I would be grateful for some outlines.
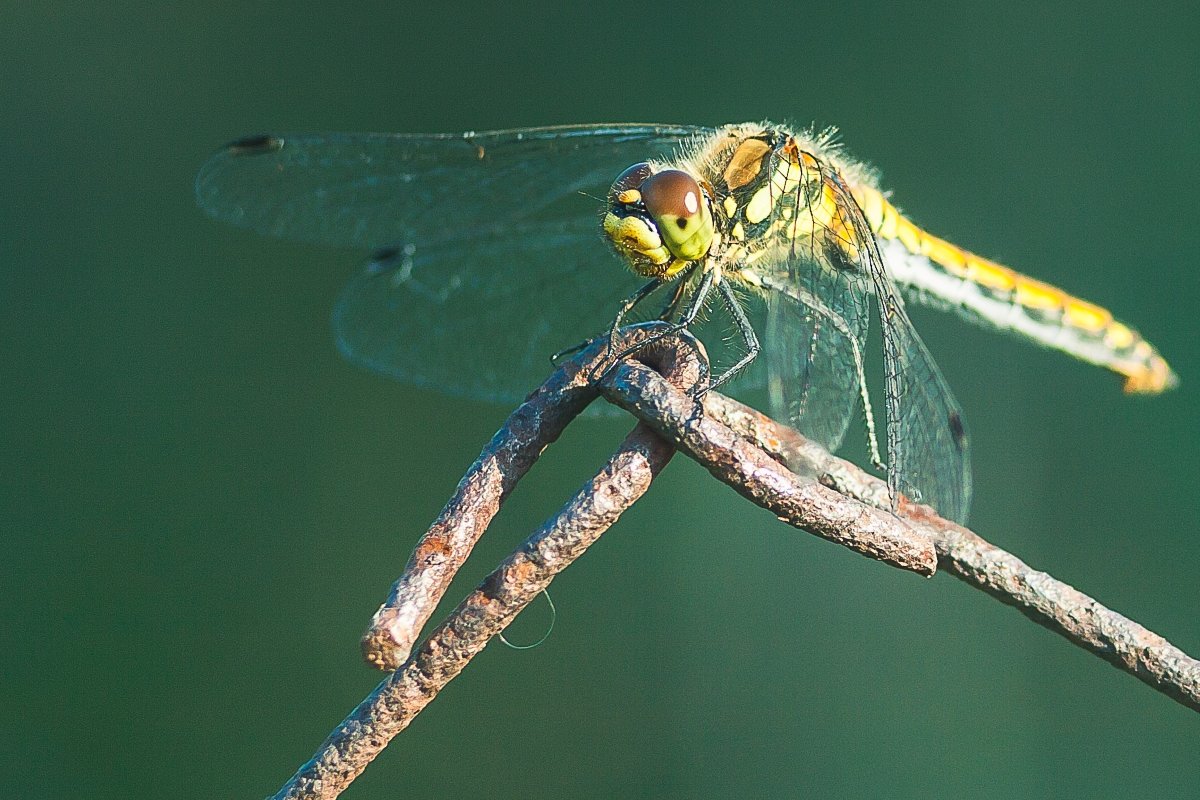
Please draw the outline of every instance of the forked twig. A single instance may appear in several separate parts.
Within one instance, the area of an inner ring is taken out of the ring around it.
[[[607,341],[585,348],[564,364],[511,415],[459,484],[456,493],[422,540],[363,639],[364,656],[374,665],[395,670],[335,730],[274,798],[335,798],[485,645],[641,496],[678,447],[744,496],[792,524],[880,561],[928,576],[939,565],[965,582],[989,593],[1187,706],[1200,711],[1200,664],[1160,637],[920,505],[901,502],[901,519],[889,513],[886,484],[761,414],[713,392],[699,405],[691,392],[704,371],[697,344],[685,335],[663,339],[637,357],[647,365],[627,361],[608,371],[598,388],[590,379],[605,357]],[[412,645],[457,571],[511,489],[544,449],[599,392],[642,420],[603,467],[575,496],[479,585],[409,656]],[[638,325],[622,331],[625,343],[635,343],[653,329]],[[784,468],[784,461],[810,478]]]
[[[608,341],[599,341],[566,362],[514,412],[464,476],[451,500],[417,545],[403,573],[372,620],[362,642],[364,659],[383,670],[395,670],[408,659],[412,646],[457,571],[511,489],[566,426],[601,390],[666,436],[693,423],[698,427],[688,438],[674,443],[740,492],[790,524],[894,566],[930,576],[937,569],[933,541],[886,511],[861,504],[808,478],[800,478],[768,453],[703,414],[689,394],[707,367],[698,360],[699,345],[687,335],[661,339],[638,353],[641,360],[672,371],[681,390],[637,362],[624,362],[607,372],[602,388],[589,379],[604,372]],[[654,324],[625,328],[622,348],[654,335]]]

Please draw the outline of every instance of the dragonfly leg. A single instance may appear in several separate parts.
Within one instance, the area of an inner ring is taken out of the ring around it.
[[[678,322],[673,324],[675,331],[683,330],[693,323],[703,307],[720,273],[714,268],[706,271],[692,296],[684,313]]]
[[[860,393],[862,398],[865,422],[867,431],[869,450],[869,456],[874,467],[881,472],[887,472],[887,465],[880,454],[873,411],[868,398],[865,382],[860,379]]]
[[[595,339],[587,339],[576,344],[562,349],[554,353],[550,357],[551,365],[557,367],[562,359],[577,353],[592,343]]]
[[[711,269],[702,276],[698,286],[691,296],[683,314],[677,322],[670,323],[661,330],[649,336],[638,344],[630,346],[611,356],[608,365],[600,375],[604,375],[623,359],[664,338],[675,334],[685,329],[694,322],[716,282],[718,271]],[[620,321],[619,316],[612,329],[613,337]],[[677,298],[673,298],[667,310],[676,305]],[[647,291],[637,299],[641,300],[651,292]],[[685,275],[679,279],[685,281],[689,278]],[[661,286],[661,280],[657,282]]]
[[[609,344],[609,353],[616,349],[616,334],[625,316],[637,305],[661,286],[665,281],[660,277],[645,284],[623,301],[608,332]],[[560,360],[578,352],[592,343],[595,339],[588,339],[558,351],[551,356],[552,365],[557,366]]]
[[[623,301],[616,314],[609,330],[609,353],[616,349],[617,332],[628,313],[651,294],[663,285],[665,280],[661,278],[655,278],[642,286]]]
[[[869,395],[865,373],[864,360],[859,341],[849,333],[849,327],[841,317],[829,309],[828,317],[851,344],[855,363],[856,375],[862,407],[867,435],[870,459],[872,463],[878,470],[886,472],[887,466],[880,454],[874,414]]]
[[[701,393],[717,388],[730,380],[757,358],[761,349],[760,342],[739,301],[727,282],[723,281],[718,284],[718,289],[726,307],[731,315],[746,346],[746,351],[742,358],[710,383]]]
[[[878,470],[886,472],[887,466],[880,454],[873,410],[870,400],[866,380],[863,356],[856,339],[849,337],[854,355],[857,382],[858,384],[867,435],[870,459],[872,463]]]
[[[688,281],[685,279],[678,280],[671,296],[661,310],[658,318],[664,321],[668,321],[677,314],[685,296],[685,291]]]

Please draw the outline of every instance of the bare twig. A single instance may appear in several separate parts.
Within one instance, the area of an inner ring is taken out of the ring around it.
[[[394,670],[407,659],[413,643],[457,571],[507,495],[544,449],[599,391],[588,378],[601,372],[608,346],[606,340],[581,350],[515,411],[465,475],[449,503],[417,545],[403,573],[376,614],[362,640],[364,659],[380,669]],[[745,438],[715,420],[707,419],[690,395],[636,362],[626,362],[609,372],[604,384],[607,397],[635,413],[746,497],[776,514],[781,520],[883,562],[924,575],[933,575],[937,562],[932,540],[889,513],[862,504],[794,473]],[[683,384],[692,389],[700,373],[699,347],[692,339],[671,337],[638,357],[680,369],[684,362],[694,379]],[[624,347],[648,335],[656,328],[652,325],[626,328]]]
[[[598,394],[585,367],[586,357],[569,360],[513,412],[461,480],[452,498],[415,548],[404,571],[373,618],[362,640],[363,657],[372,665],[389,671],[397,669],[408,657],[415,640],[455,575],[513,487],[528,471],[546,446],[555,441],[566,427]],[[599,346],[588,349],[580,355],[594,358],[599,352]]]
[[[1044,572],[1032,568],[1013,555],[993,545],[967,529],[940,517],[926,506],[903,501],[901,511],[905,519],[927,531],[935,543],[940,567],[964,582],[982,590],[1021,611],[1035,621],[1097,655],[1193,710],[1200,711],[1200,662],[1151,631]],[[811,443],[791,429],[728,398],[716,395],[707,398],[706,411],[762,445],[766,450],[794,464],[797,459],[805,461],[812,472],[840,490],[871,503],[886,502],[886,483]]]
[[[721,480],[752,501],[776,514],[783,521],[888,564],[929,576],[936,570],[936,557],[931,536],[913,528],[891,514],[862,503],[794,473],[761,448],[696,407],[690,396],[670,386],[656,373],[636,363],[622,363],[601,389],[607,398],[635,414]]]
[[[1185,705],[1200,711],[1200,664],[1154,634],[919,505],[901,499],[901,521],[888,512],[887,484],[812,444],[792,430],[732,400],[710,393],[700,405],[682,387],[694,386],[702,371],[695,342],[683,336],[665,339],[638,357],[667,376],[628,361],[609,371],[602,383],[603,394],[642,420],[600,472],[465,599],[409,658],[408,651],[456,572],[505,497],[544,449],[597,393],[590,380],[603,360],[606,342],[583,349],[514,412],[461,482],[455,495],[420,543],[363,641],[368,660],[381,667],[405,662],[344,720],[274,798],[335,798],[396,736],[474,656],[641,495],[678,447],[744,496],[792,524],[881,561],[928,576],[937,564],[962,580],[1017,607],[1037,621],[1131,673]],[[653,330],[641,327],[623,332],[627,344]],[[802,478],[782,466],[784,462],[810,477]]]
[[[1159,635],[1114,611],[1073,587],[1027,565],[1015,556],[989,543],[965,528],[935,518],[936,542],[941,566],[954,576],[1017,608],[1032,619],[1077,645],[1097,655],[1189,708],[1200,711],[1200,663]],[[935,516],[923,506],[909,512],[912,519]]]
[[[336,798],[413,718],[563,569],[581,555],[639,497],[674,454],[673,448],[640,422],[599,472],[558,512],[497,568],[452,613],[398,671],[391,673],[330,735],[313,756],[273,798]],[[428,618],[457,569],[517,478],[526,472],[543,448],[559,435],[566,421],[581,411],[592,369],[600,363],[608,343],[588,347],[564,365],[514,412],[465,476],[454,497],[418,545],[404,575],[373,622],[385,617],[393,630],[399,621]],[[665,377],[683,386],[696,385],[702,370],[695,347],[673,338],[669,345],[648,347],[638,356],[662,371]],[[384,642],[384,658],[392,658],[397,643],[378,634],[374,625],[363,641]],[[417,633],[406,628],[401,630],[409,642]],[[633,338],[647,335],[644,328],[632,332]]]
[[[585,485],[565,507],[507,559],[441,623],[401,669],[391,674],[332,732],[310,761],[303,766],[273,798],[336,798],[384,748],[490,640],[548,585],[553,577],[582,554],[647,488],[675,451],[644,425],[639,424],[595,477]]]

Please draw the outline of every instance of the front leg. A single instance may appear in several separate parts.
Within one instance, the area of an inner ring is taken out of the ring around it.
[[[629,313],[641,302],[665,283],[664,278],[655,278],[642,286],[622,302],[609,329],[609,353],[616,349],[616,340],[617,332],[624,320],[625,316]]]
[[[639,343],[628,347],[612,356],[610,361],[601,374],[603,376],[623,359],[664,338],[675,334],[689,327],[695,320],[719,278],[719,271],[715,268],[709,268],[703,275],[697,287],[691,296],[686,309],[678,322],[670,323],[661,330],[649,336]],[[672,301],[671,306],[676,305],[676,300],[682,296],[682,288],[676,298]],[[616,326],[610,332],[615,339]],[[689,277],[685,275],[680,279],[686,281]]]
[[[632,294],[623,300],[608,331],[610,353],[616,349],[616,333],[625,317],[631,310],[665,283],[664,279],[656,278],[643,285]],[[556,367],[561,359],[578,352],[592,343],[595,339],[588,339],[554,353],[551,357],[551,363]]]

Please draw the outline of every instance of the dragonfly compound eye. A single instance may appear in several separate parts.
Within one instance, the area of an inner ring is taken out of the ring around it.
[[[609,206],[615,203],[634,204],[641,200],[639,189],[642,183],[651,173],[651,166],[646,162],[639,162],[625,169],[614,181],[609,191],[608,200]]]
[[[616,178],[608,194],[608,207],[603,220],[603,230],[615,249],[626,258],[631,269],[639,275],[646,277],[660,277],[668,271],[673,260],[673,254],[664,244],[654,221],[647,212],[643,203],[640,188],[646,178],[651,175],[652,169],[648,163],[640,162],[629,167]]]
[[[708,202],[696,180],[689,174],[680,170],[669,169],[650,175],[641,182],[639,191],[647,213],[654,222],[665,245],[677,258],[690,261],[704,257],[712,244],[714,229]]]

